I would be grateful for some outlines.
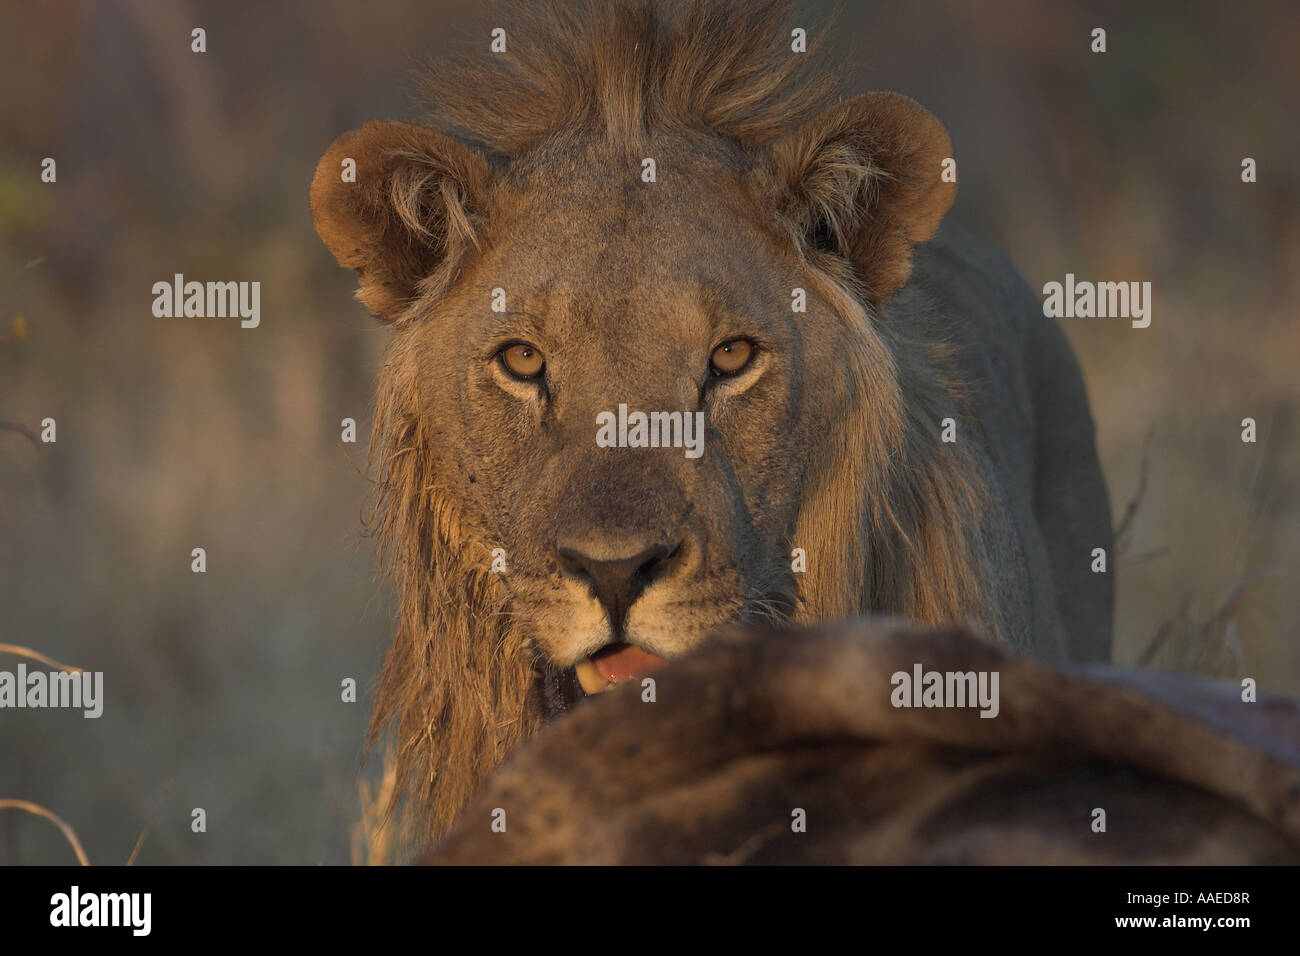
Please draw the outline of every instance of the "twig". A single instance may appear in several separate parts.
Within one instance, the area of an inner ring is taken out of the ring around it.
[[[1240,574],[1231,582],[1219,605],[1200,627],[1195,635],[1197,644],[1203,647],[1211,640],[1211,631],[1219,625],[1230,623],[1229,619],[1247,585],[1265,577],[1278,577],[1283,575],[1284,569],[1279,566],[1266,566],[1248,574]]]
[[[44,655],[25,647],[8,644],[0,644],[0,653],[8,653],[37,660],[50,666],[57,670],[83,674],[83,669],[70,665],[62,664]]]
[[[1153,433],[1153,428],[1149,428],[1143,440],[1138,485],[1134,495],[1129,502],[1123,515],[1114,532],[1117,551],[1127,550],[1127,542],[1123,541],[1123,537],[1129,529],[1146,490],[1148,473],[1149,446]]]
[[[27,438],[38,450],[42,449],[42,444],[37,434],[25,425],[18,423],[0,420],[0,430],[9,430],[17,432]]]
[[[1262,499],[1256,493],[1265,458],[1265,449],[1272,447],[1266,444],[1254,458],[1254,466],[1246,495],[1246,507],[1241,527],[1237,531],[1229,559],[1229,569],[1235,568],[1237,563],[1237,555],[1246,532],[1254,522],[1252,515],[1257,519],[1259,513],[1262,509]],[[1270,414],[1268,429],[1270,431],[1275,412]]]
[[[0,809],[18,809],[50,820],[60,829],[66,839],[72,847],[81,865],[87,867],[91,865],[73,828],[54,813],[39,805],[28,801],[9,799],[0,799]]]
[[[166,786],[137,841],[133,850],[125,866],[132,866],[136,860],[146,838],[165,799],[175,782],[173,777]]]
[[[1138,554],[1131,558],[1126,558],[1123,564],[1127,568],[1163,557],[1170,553],[1170,548],[1167,544]]]
[[[1185,618],[1195,593],[1189,591],[1184,597],[1176,614],[1171,618],[1163,622],[1156,634],[1138,659],[1138,667],[1148,666],[1174,631],[1175,626]]]

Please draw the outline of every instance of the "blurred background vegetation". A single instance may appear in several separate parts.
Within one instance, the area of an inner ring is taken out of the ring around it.
[[[92,862],[123,863],[169,780],[176,780],[139,859],[145,863],[343,863],[357,858],[350,831],[361,813],[356,777],[372,682],[388,639],[391,602],[360,531],[372,385],[388,333],[351,299],[355,280],[336,266],[313,232],[306,196],[315,163],[335,136],[372,118],[417,119],[408,70],[463,36],[477,4],[400,0],[251,3],[59,0],[8,7],[0,42],[0,312],[0,419],[38,432],[43,417],[58,420],[58,443],[39,447],[16,429],[0,430],[0,638],[107,675],[104,717],[57,711],[0,712],[0,795],[43,802],[77,828]],[[848,58],[851,90],[896,89],[917,98],[949,126],[960,167],[955,216],[1003,245],[1033,288],[1064,277],[1153,282],[1153,323],[1143,331],[1116,320],[1064,320],[1086,374],[1117,523],[1143,483],[1119,559],[1118,661],[1258,679],[1262,690],[1299,694],[1300,430],[1300,215],[1300,7],[1290,3],[928,1],[845,5],[834,44]],[[235,320],[156,320],[151,285],[180,271],[188,278],[262,282],[262,327],[243,331]],[[0,813],[0,863],[72,862],[71,851],[48,822]],[[341,418],[358,420],[358,446],[339,443]],[[360,703],[340,702],[342,678],[358,679]],[[190,573],[191,548],[207,548],[208,573]],[[1259,422],[1258,445],[1239,441],[1243,417]],[[1109,52],[1091,54],[1089,32],[1105,27]],[[57,159],[57,184],[39,182],[42,158]],[[1241,183],[1241,160],[1257,159],[1259,183]],[[193,807],[206,808],[208,833],[190,832]],[[207,30],[207,53],[190,52],[192,28]]]

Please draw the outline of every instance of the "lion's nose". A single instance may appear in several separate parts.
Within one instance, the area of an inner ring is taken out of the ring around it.
[[[671,549],[663,545],[654,545],[628,557],[613,559],[597,559],[574,547],[559,545],[558,552],[560,562],[565,571],[589,583],[595,596],[606,609],[615,632],[621,631],[623,620],[629,608],[649,584],[666,572],[678,549]]]

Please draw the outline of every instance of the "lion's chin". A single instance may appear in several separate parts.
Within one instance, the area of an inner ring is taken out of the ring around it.
[[[601,693],[617,684],[637,680],[648,675],[666,664],[666,660],[631,644],[619,642],[606,645],[577,664],[575,670],[584,693],[591,695]]]

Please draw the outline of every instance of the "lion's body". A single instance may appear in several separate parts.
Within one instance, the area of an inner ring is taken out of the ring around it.
[[[1078,365],[1057,322],[1042,315],[1041,304],[1003,255],[969,232],[946,224],[936,238],[918,247],[912,277],[902,292],[885,308],[885,321],[915,322],[921,313],[962,346],[954,357],[963,378],[973,388],[974,434],[960,438],[974,443],[990,497],[983,532],[991,560],[1001,633],[1013,647],[1043,658],[1106,662],[1111,658],[1112,576],[1092,570],[1094,548],[1103,548],[1109,561],[1112,555],[1111,517],[1107,490],[1096,453],[1093,424]]]
[[[521,9],[508,56],[452,65],[431,79],[432,127],[377,122],[341,137],[320,162],[311,198],[318,230],[342,264],[359,270],[362,302],[396,327],[382,379],[372,451],[379,470],[378,528],[401,594],[399,629],[383,673],[373,729],[398,724],[399,773],[432,833],[445,829],[486,772],[566,700],[547,683],[620,646],[667,660],[694,650],[719,624],[754,618],[806,622],[881,611],[932,624],[967,620],[992,638],[1051,657],[1106,658],[1109,650],[1110,578],[1089,573],[1092,548],[1110,549],[1108,508],[1080,377],[1064,338],[1009,266],[973,239],[935,234],[955,190],[939,173],[952,148],[941,125],[915,103],[892,93],[839,101],[813,54],[792,55],[782,0],[689,2],[668,16],[650,0],[595,0],[578,8]],[[699,420],[700,450],[602,443],[595,425],[618,407]],[[750,360],[724,376],[713,360],[728,343],[744,343]],[[503,356],[515,347],[545,360],[527,377],[509,369]],[[941,440],[945,418],[956,423],[956,442]]]

